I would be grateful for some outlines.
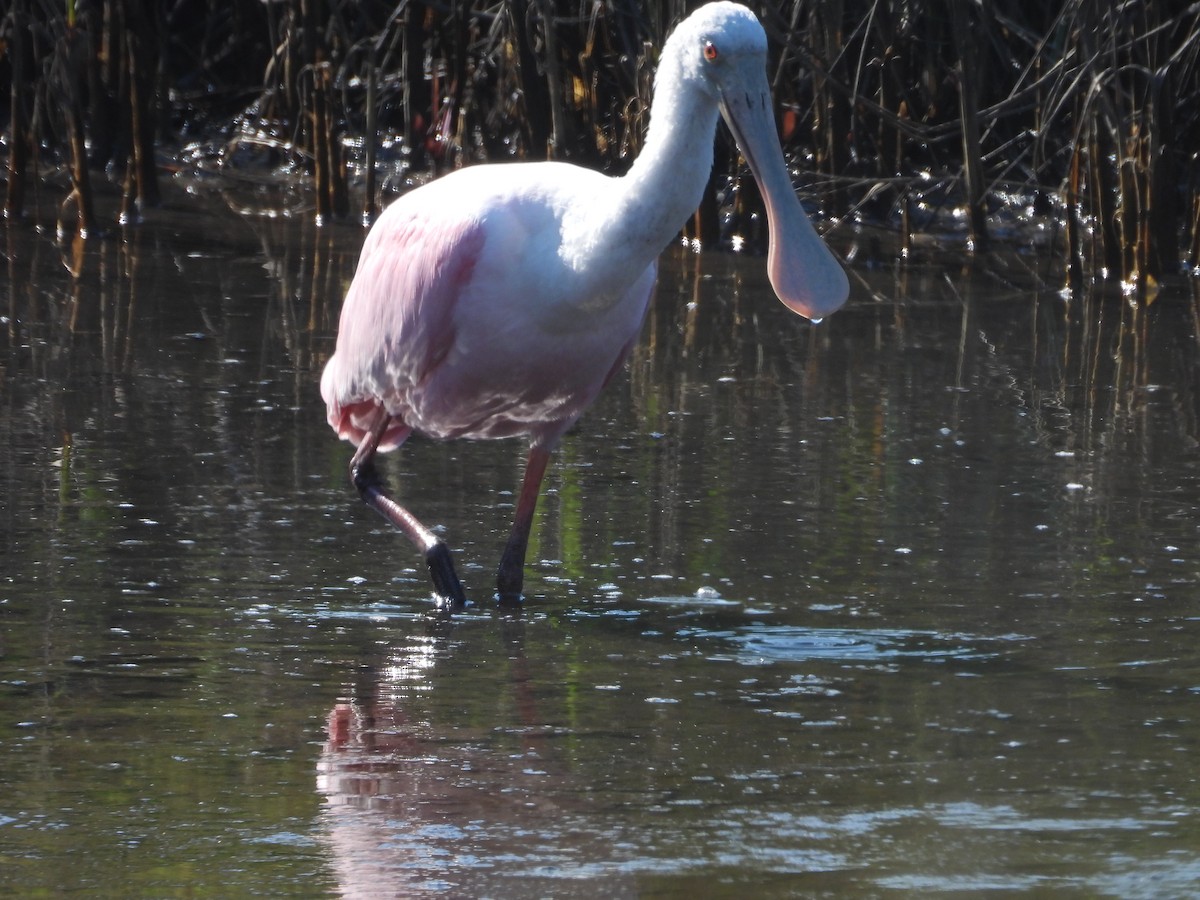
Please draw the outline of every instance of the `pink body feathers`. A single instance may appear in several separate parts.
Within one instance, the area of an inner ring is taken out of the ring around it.
[[[370,233],[341,315],[337,350],[324,371],[321,387],[331,426],[345,439],[359,444],[380,406],[393,418],[377,449],[393,449],[414,430],[434,438],[498,438],[530,433],[535,442],[552,443],[581,414],[620,365],[637,336],[655,276],[653,259],[642,270],[607,279],[609,295],[597,301],[596,279],[580,273],[553,251],[553,241],[565,226],[551,192],[555,176],[567,180],[577,192],[580,180],[607,178],[573,167],[550,164],[467,168],[408,195],[390,206]]]

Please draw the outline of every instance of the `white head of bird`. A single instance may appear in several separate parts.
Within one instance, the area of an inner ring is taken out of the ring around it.
[[[767,39],[759,20],[744,6],[722,1],[703,6],[677,26],[664,45],[657,70],[648,132],[641,152],[626,175],[600,186],[597,195],[563,217],[562,250],[578,272],[620,256],[631,274],[652,263],[699,205],[712,170],[714,135],[719,115],[726,121],[760,188],[769,223],[768,273],[776,294],[793,312],[817,320],[841,308],[850,288],[844,270],[814,229],[795,196],[779,143],[766,74]]]
[[[689,92],[703,94],[711,110],[720,112],[761,189],[769,223],[768,273],[778,297],[792,310],[811,319],[820,319],[843,306],[850,287],[844,270],[815,231],[795,196],[779,142],[769,85],[766,78],[767,38],[760,22],[745,6],[727,2],[706,4],[681,23],[666,42],[659,65],[651,124],[652,137],[656,124],[653,117],[662,114],[671,130],[692,128],[704,133],[706,178],[711,165],[713,111],[705,115],[694,107],[705,104],[687,99]]]

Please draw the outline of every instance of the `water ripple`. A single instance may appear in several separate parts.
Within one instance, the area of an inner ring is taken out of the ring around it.
[[[677,634],[702,646],[714,643],[726,649],[710,654],[710,658],[731,660],[748,665],[759,665],[781,662],[798,662],[815,659],[867,662],[891,661],[904,658],[932,661],[948,660],[981,660],[996,657],[997,651],[984,649],[984,645],[1025,639],[1017,635],[986,638],[978,636],[930,631],[895,629],[808,628],[795,626],[752,623],[737,628],[720,630],[684,629]]]

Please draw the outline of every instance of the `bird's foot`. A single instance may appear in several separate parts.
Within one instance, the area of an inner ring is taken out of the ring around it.
[[[503,607],[519,607],[523,605],[524,597],[522,592],[523,586],[523,567],[517,567],[514,573],[502,564],[497,576],[497,588],[495,599],[498,606]]]
[[[510,609],[519,608],[523,608],[524,600],[524,596],[519,590],[515,592],[506,592],[498,589],[495,595],[495,601],[498,607]]]
[[[425,553],[425,559],[436,593],[448,609],[462,609],[467,603],[465,592],[454,568],[451,552],[445,543],[439,540],[431,545]]]

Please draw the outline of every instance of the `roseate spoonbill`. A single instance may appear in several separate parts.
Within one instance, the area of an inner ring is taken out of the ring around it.
[[[406,194],[385,210],[368,235],[342,310],[336,347],[320,381],[330,423],[340,437],[356,444],[349,473],[363,500],[399,528],[423,552],[438,598],[455,607],[466,603],[447,545],[387,493],[374,464],[375,453],[395,449],[415,431],[435,439],[529,436],[530,446],[513,525],[499,564],[497,586],[500,602],[520,600],[527,543],[541,484],[552,448],[622,365],[640,330],[656,274],[656,259],[698,205],[710,174],[718,113],[723,116],[761,189],[770,228],[768,271],[773,288],[785,306],[815,320],[840,308],[849,293],[846,273],[815,231],[794,194],[778,141],[766,75],[766,36],[756,17],[743,6],[719,1],[700,8],[677,26],[663,47],[655,82],[651,119],[642,152],[624,177],[610,177],[569,164],[550,162],[479,165],[456,171]]]

